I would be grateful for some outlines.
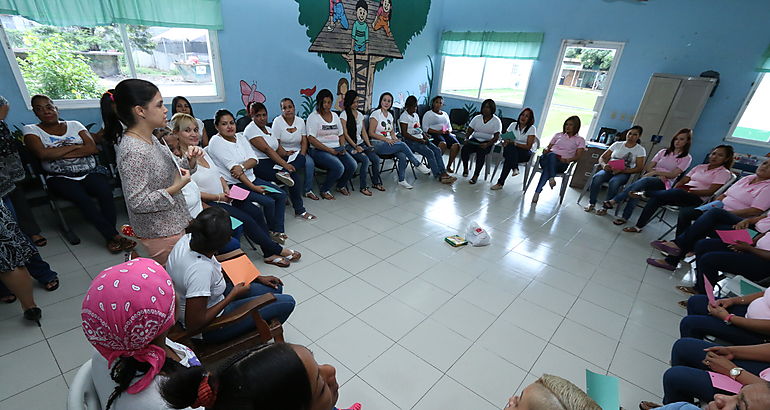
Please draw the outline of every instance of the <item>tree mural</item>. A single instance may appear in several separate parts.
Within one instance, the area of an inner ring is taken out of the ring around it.
[[[351,72],[351,85],[360,95],[365,96],[365,106],[367,110],[371,107],[372,91],[375,72],[380,71],[394,59],[401,59],[411,40],[421,32],[426,25],[431,0],[412,0],[408,1],[390,0],[296,0],[299,6],[298,22],[307,28],[306,32],[311,43],[308,51],[318,53],[330,69],[345,73]]]

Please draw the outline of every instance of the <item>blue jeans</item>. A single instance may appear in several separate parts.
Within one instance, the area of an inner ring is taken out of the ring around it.
[[[414,155],[411,149],[404,142],[400,141],[390,144],[384,141],[374,139],[372,141],[375,151],[378,155],[395,155],[397,160],[397,170],[399,182],[405,180],[405,172],[408,160],[410,162],[415,166],[419,166],[420,162]]]
[[[660,190],[647,193],[648,200],[642,211],[636,224],[636,228],[642,228],[647,225],[658,209],[664,205],[687,206],[695,206],[699,205],[703,202],[700,197],[678,188],[674,188],[667,190]]]
[[[80,211],[84,219],[97,229],[107,242],[118,234],[116,227],[117,215],[112,188],[106,176],[99,173],[91,173],[81,180],[76,180],[60,177],[47,178],[47,183],[50,189],[55,195],[73,202]],[[91,197],[96,197],[97,205]]]
[[[518,169],[518,164],[529,161],[533,153],[529,150],[518,147],[513,143],[509,143],[503,147],[503,153],[504,161],[501,174],[496,184],[503,185],[513,169]]]
[[[250,202],[241,201],[238,207],[232,205],[219,202],[208,202],[209,205],[219,207],[226,210],[233,218],[237,219],[243,223],[239,228],[246,234],[248,238],[259,246],[264,257],[268,257],[274,255],[281,255],[282,247],[270,238],[262,210]],[[234,231],[234,237],[237,236]],[[237,246],[240,247],[240,242]],[[233,250],[238,248],[228,249]]]
[[[731,250],[721,239],[715,238],[700,239],[695,245],[694,250],[696,254],[696,281],[695,288],[700,293],[705,293],[703,275],[707,277],[712,284],[716,283],[720,272],[738,273],[752,281],[760,281],[770,276],[770,261],[752,253],[739,253]]]
[[[259,178],[256,178],[251,182],[255,185],[268,186],[280,192],[278,193],[265,191],[263,195],[255,192],[250,192],[248,197],[243,201],[234,200],[233,205],[237,208],[241,208],[244,202],[257,202],[262,208],[269,231],[282,233],[285,232],[284,224],[285,220],[285,211],[287,194],[275,185]],[[249,190],[249,188],[242,183],[237,185],[244,189]]]
[[[315,172],[315,162],[310,154],[302,156],[305,158],[305,176],[303,190],[303,194],[312,191],[313,187]]]
[[[332,185],[336,183],[337,188],[345,188],[348,182],[354,174],[357,164],[354,158],[346,152],[342,155],[333,155],[325,151],[316,149],[312,149],[310,153],[318,167],[327,170],[327,175],[325,181],[320,185],[320,193],[331,191]],[[341,146],[335,150],[343,149]]]
[[[558,155],[552,152],[549,152],[541,156],[540,162],[540,166],[542,170],[540,178],[536,186],[535,192],[540,193],[549,179],[555,177],[557,174],[565,172],[570,164],[561,162]]]
[[[333,10],[333,22],[340,21],[342,27],[346,30],[350,27],[345,13],[344,7],[342,3],[335,3]]]
[[[361,190],[367,187],[367,176],[371,169],[372,185],[381,185],[381,181],[379,167],[379,158],[372,147],[368,147],[364,143],[357,145],[363,149],[363,152],[357,153],[354,150],[353,146],[347,145],[346,149],[351,156],[360,164],[359,179],[360,179],[359,184]]]
[[[663,402],[665,404],[682,401],[692,402],[696,399],[707,402],[713,399],[715,393],[726,394],[733,394],[713,388],[710,377],[706,371],[710,370],[702,363],[706,355],[704,349],[719,345],[698,339],[682,338],[675,342],[672,349],[671,363],[672,367],[665,372],[663,378],[664,395]],[[766,368],[770,367],[770,363],[764,362],[744,360],[732,360],[734,364],[756,375]]]
[[[276,289],[254,282],[252,282],[248,293],[227,305],[223,310],[223,315],[231,312],[255,298],[267,293],[273,293],[277,300],[259,309],[260,314],[263,319],[268,322],[274,319],[285,322],[293,311],[296,303],[293,297],[289,295],[282,294],[282,286]],[[203,333],[203,340],[208,343],[220,343],[252,331],[256,329],[256,325],[250,314],[247,318],[242,319],[231,325],[209,332]],[[228,281],[224,295],[229,294],[233,287]]]
[[[628,194],[632,192],[643,191],[646,193],[665,189],[665,183],[659,178],[654,176],[652,177],[645,177],[638,180],[631,184],[626,186],[624,190],[611,198],[619,205],[624,201],[628,201],[622,213],[622,219],[629,220],[638,202],[638,199],[632,198]]]
[[[710,236],[716,236],[714,230],[731,230],[733,226],[744,219],[720,208],[715,208],[702,213],[689,228],[675,238],[673,242],[678,246],[681,251],[679,256],[667,256],[666,261],[671,265],[676,266],[680,260],[684,258],[687,253],[693,250],[696,243],[700,240]]]
[[[613,198],[623,185],[627,183],[631,175],[626,173],[614,174],[612,172],[608,172],[604,170],[599,170],[594,176],[591,181],[589,199],[589,204],[594,205],[597,203],[600,190],[603,183],[607,182],[608,184],[607,198],[609,199]]]
[[[431,170],[434,177],[438,178],[446,172],[446,168],[443,160],[443,156],[440,148],[439,148],[430,141],[425,144],[410,140],[407,139],[406,142],[409,148],[413,151],[421,155],[427,159],[428,165]]]
[[[292,204],[295,214],[299,215],[305,212],[302,196],[303,183],[305,160],[304,156],[298,155],[296,159],[289,164],[295,167],[295,171],[289,174],[296,183],[291,187],[285,187],[288,191],[290,200]],[[254,175],[257,177],[267,181],[278,182],[276,175],[277,171],[288,171],[282,168],[279,170],[273,168],[276,164],[273,160],[269,158],[260,159],[257,165],[254,169]]]
[[[709,315],[707,309],[708,299],[706,295],[693,295],[688,299],[687,314],[680,322],[680,334],[682,338],[690,338],[703,339],[707,336],[713,336],[732,344],[741,345],[749,345],[765,343],[768,337],[733,325],[729,325],[719,318]],[[734,305],[727,310],[737,316],[745,317],[748,309],[748,305]]]

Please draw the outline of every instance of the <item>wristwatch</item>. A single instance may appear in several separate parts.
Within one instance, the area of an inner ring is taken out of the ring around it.
[[[738,367],[734,367],[736,368],[732,368],[729,373],[730,377],[734,380],[738,377],[740,376],[740,375],[744,370],[745,369]]]

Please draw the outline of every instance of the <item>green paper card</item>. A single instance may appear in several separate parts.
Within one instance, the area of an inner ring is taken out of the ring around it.
[[[611,376],[599,374],[586,370],[586,379],[587,393],[603,410],[616,410],[620,408],[619,391],[619,382],[618,378]]]
[[[502,134],[501,137],[504,140],[515,140],[515,136],[513,132],[506,132]]]
[[[740,289],[741,293],[743,296],[748,295],[762,291],[762,289],[754,285],[743,280],[741,280],[740,283]]]
[[[267,192],[278,193],[279,193],[280,195],[281,191],[269,186],[261,185],[257,185],[260,187],[264,188]]]

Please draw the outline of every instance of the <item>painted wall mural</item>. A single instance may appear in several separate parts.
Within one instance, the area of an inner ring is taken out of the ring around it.
[[[306,32],[311,42],[308,52],[318,53],[330,69],[351,74],[349,83],[338,82],[337,92],[351,88],[364,97],[366,111],[371,107],[373,83],[375,73],[381,70],[394,59],[401,59],[411,40],[422,31],[426,24],[431,2],[430,0],[411,0],[407,1],[391,0],[296,0],[299,5],[299,23],[307,28]]]
[[[239,117],[247,115],[246,111],[246,107],[248,107],[248,104],[252,102],[257,102],[264,103],[266,99],[265,95],[261,92],[257,90],[257,85],[255,81],[250,85],[245,80],[240,80],[240,84],[241,96],[244,108],[238,111],[235,117]]]

